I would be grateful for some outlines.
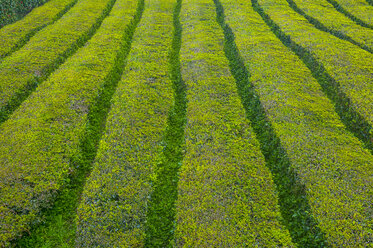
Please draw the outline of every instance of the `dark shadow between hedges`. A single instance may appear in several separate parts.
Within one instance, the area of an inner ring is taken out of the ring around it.
[[[163,142],[164,144],[161,163],[157,165],[157,180],[155,183],[149,204],[147,215],[145,247],[171,247],[174,236],[176,208],[176,203],[178,192],[178,171],[182,163],[183,158],[184,136],[184,129],[186,122],[186,111],[187,107],[186,92],[186,87],[181,74],[180,55],[182,28],[179,18],[182,4],[182,0],[177,0],[174,10],[173,19],[174,32],[171,51],[169,56],[170,74],[173,85],[175,101],[168,117],[167,126]]]
[[[105,128],[106,121],[111,105],[111,99],[115,92],[125,67],[127,56],[131,48],[132,38],[137,26],[141,19],[144,8],[144,0],[139,0],[136,13],[134,17],[123,33],[123,39],[120,50],[117,54],[114,66],[105,79],[103,86],[100,91],[88,113],[88,120],[80,146],[81,153],[76,157],[72,158],[71,162],[74,166],[73,171],[67,179],[65,184],[59,192],[51,209],[45,209],[41,212],[45,219],[42,225],[33,227],[30,233],[25,233],[22,238],[14,242],[14,247],[74,247],[75,240],[76,226],[75,220],[76,214],[76,210],[80,202],[80,197],[83,191],[86,180],[90,173],[95,159],[99,143]]]
[[[225,39],[224,44],[224,50],[229,62],[231,72],[235,79],[240,97],[248,118],[260,143],[261,150],[265,158],[266,165],[271,171],[278,193],[280,209],[284,222],[290,233],[293,241],[301,247],[313,247],[318,248],[327,246],[325,236],[318,227],[316,220],[311,216],[311,211],[305,190],[305,186],[300,183],[296,174],[291,168],[290,161],[282,145],[265,113],[264,109],[257,94],[249,80],[250,76],[237,47],[235,43],[235,37],[230,27],[225,23],[224,10],[219,0],[214,0],[216,6],[217,16],[217,20],[223,30]]]

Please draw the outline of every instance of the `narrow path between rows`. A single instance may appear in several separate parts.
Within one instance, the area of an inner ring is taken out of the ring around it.
[[[349,36],[337,30],[334,30],[329,28],[323,24],[318,20],[307,14],[301,9],[298,7],[296,3],[292,0],[286,0],[289,4],[290,7],[299,14],[303,16],[305,18],[318,29],[322,31],[326,32],[340,39],[345,40],[355,45],[368,52],[373,53],[373,49],[355,40]]]
[[[131,23],[123,33],[123,40],[119,51],[116,57],[116,62],[111,71],[107,76],[98,96],[89,111],[88,120],[80,146],[81,150],[81,154],[71,163],[75,163],[77,169],[69,177],[66,181],[67,182],[60,191],[52,208],[48,210],[44,211],[45,221],[42,225],[34,227],[28,235],[26,235],[15,243],[17,247],[74,247],[76,231],[76,212],[86,180],[92,169],[92,165],[96,155],[99,142],[104,131],[106,121],[111,105],[111,101],[123,72],[125,66],[126,58],[131,48],[131,44],[133,35],[140,20],[144,9],[144,0],[139,0],[135,16]]]
[[[56,37],[50,37],[44,33],[41,39],[35,41],[35,46],[32,51],[35,57],[26,57],[22,58],[22,54],[14,53],[12,57],[7,57],[0,65],[0,85],[3,89],[0,93],[0,124],[6,121],[10,116],[36,89],[42,83],[70,57],[74,54],[89,41],[99,28],[104,20],[109,14],[117,0],[108,0],[106,5],[102,11],[97,17],[92,25],[85,32],[83,27],[83,33],[78,33],[78,37],[70,38],[70,42],[66,45],[55,42],[56,47],[44,47],[48,52],[57,50],[57,48],[64,47],[60,54],[57,52],[50,57],[46,56],[44,61],[40,58],[41,54],[45,50],[41,50],[38,46],[49,39],[56,39]],[[26,46],[17,52],[24,51],[24,54],[29,54],[28,47]],[[71,25],[71,20],[75,21],[74,17],[75,13],[70,17],[69,21]],[[81,6],[75,6],[78,8],[83,6],[86,2],[81,2]],[[50,30],[55,26],[51,26]],[[36,52],[41,53],[35,55]],[[20,77],[15,79],[15,77]]]
[[[369,24],[365,22],[348,11],[341,5],[335,0],[326,0],[331,4],[332,4],[337,11],[343,14],[359,25],[363,27],[373,29],[373,25]]]
[[[173,238],[175,217],[175,203],[177,198],[178,172],[183,159],[184,133],[184,128],[186,121],[186,109],[187,105],[186,94],[186,88],[181,76],[180,55],[182,28],[179,18],[182,4],[182,0],[177,0],[173,16],[174,34],[170,56],[170,71],[171,79],[175,93],[175,102],[168,119],[167,127],[164,139],[164,147],[162,156],[162,160],[157,169],[157,181],[153,187],[147,215],[145,247],[169,247]]]
[[[32,11],[28,16],[16,23],[5,27],[0,30],[0,39],[3,43],[3,47],[0,47],[0,60],[5,57],[9,56],[24,46],[36,33],[44,28],[49,25],[51,25],[57,21],[75,5],[79,0],[73,0],[68,4],[48,22],[41,25],[37,26],[38,21],[41,22],[37,18],[41,18],[41,14],[45,16],[50,15],[48,12],[50,6],[56,8],[58,8],[58,4],[55,6],[51,6],[54,3],[47,3],[38,10],[39,15],[34,16]],[[32,27],[28,27],[27,24],[31,22],[36,22],[36,24],[31,24]]]
[[[278,25],[267,15],[259,4],[257,0],[252,0],[252,4],[255,11],[260,14],[263,19],[271,29],[276,36],[280,39],[282,43],[293,51],[305,64],[310,70],[315,79],[318,81],[327,97],[335,104],[335,110],[348,130],[351,132],[364,143],[365,147],[369,149],[373,155],[373,141],[371,138],[370,130],[372,130],[371,125],[353,108],[351,101],[342,90],[340,85],[334,79],[326,70],[322,63],[321,63],[306,49],[292,41],[290,37],[284,33]]]
[[[282,215],[289,230],[293,241],[301,247],[327,247],[325,236],[317,226],[317,222],[312,217],[310,207],[307,198],[304,185],[302,185],[296,180],[297,176],[290,168],[290,162],[285,150],[282,145],[266,115],[258,96],[250,82],[250,76],[248,71],[244,64],[234,40],[234,35],[230,27],[225,23],[224,10],[219,0],[214,0],[218,15],[218,21],[224,31],[225,38],[224,47],[226,55],[230,63],[231,72],[236,80],[237,87],[248,118],[251,122],[260,144],[262,152],[265,158],[267,167],[271,170],[278,191],[280,208]]]

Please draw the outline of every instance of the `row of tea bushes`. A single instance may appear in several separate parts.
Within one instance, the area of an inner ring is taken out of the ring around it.
[[[41,5],[46,3],[49,0],[0,0],[0,28],[10,23],[17,21],[29,12],[34,8]]]
[[[290,169],[294,171],[296,181],[304,186],[305,196],[308,200],[312,216],[326,239],[326,243],[319,243],[318,247],[329,245],[333,247],[362,247],[367,243],[371,242],[371,229],[372,221],[370,215],[372,203],[372,188],[373,158],[369,151],[363,148],[363,144],[349,132],[345,128],[339,117],[334,110],[333,104],[325,95],[317,80],[312,77],[312,73],[293,52],[280,42],[287,44],[285,39],[279,40],[272,31],[278,32],[274,26],[267,26],[260,15],[256,13],[250,3],[240,0],[238,4],[233,4],[229,1],[221,0],[226,11],[227,23],[232,29],[236,38],[236,43],[250,74],[250,81],[258,95],[268,119],[272,123],[275,134],[280,140],[285,150],[290,162]],[[306,33],[303,29],[304,36],[308,35],[313,28],[314,33],[319,32],[305,21],[300,21],[301,15],[290,15],[291,10],[285,0],[280,5],[279,1],[259,0],[259,3],[267,2],[263,6],[271,15],[276,16],[276,20],[284,20],[293,24],[285,29],[295,29],[299,23],[295,24],[297,20],[309,28]],[[296,210],[288,221],[288,226],[294,237],[303,230],[294,230],[300,214]],[[302,235],[296,239],[300,246],[309,247],[313,240],[304,240],[308,236]],[[323,238],[316,232],[307,238],[312,239]],[[253,1],[254,8],[262,15],[259,6]],[[300,39],[302,36],[299,29],[296,37]],[[258,132],[265,133],[264,127]],[[284,202],[285,208],[289,202]],[[323,44],[320,39],[318,45]],[[271,136],[266,139],[271,141]],[[317,230],[305,230],[313,232]]]
[[[73,6],[78,0],[52,0],[42,6],[34,9],[34,10],[21,20],[13,24],[3,27],[0,31],[0,59],[10,54],[24,45],[36,32],[49,25],[57,20]]]
[[[14,109],[40,84],[46,79],[49,74],[59,67],[63,62],[89,39],[93,35],[104,19],[109,13],[116,0],[81,0],[60,19],[52,25],[50,25],[39,32],[21,49],[17,51],[10,56],[5,58],[0,65],[0,122],[5,120]]]
[[[353,117],[351,113],[346,114],[343,119],[351,119],[350,124],[354,128],[357,135],[372,147],[373,135],[372,131],[373,119],[373,83],[372,79],[373,63],[373,55],[346,41],[337,38],[325,32],[320,31],[310,24],[301,16],[289,7],[286,0],[258,0],[263,16],[273,22],[273,28],[278,28],[278,32],[282,32],[282,39],[288,46],[292,46],[294,51],[303,58],[304,62],[311,64],[313,74],[319,76],[319,81],[326,90],[335,91],[333,98],[345,97],[344,103],[340,103],[341,112],[355,111],[359,116]]]
[[[339,38],[344,39],[351,42],[372,53],[373,53],[373,30],[368,28],[363,27],[359,25],[335,9],[333,7],[327,0],[318,0],[314,1],[304,0],[287,0],[289,3],[296,11],[304,16],[312,23],[317,27],[338,37]],[[373,13],[373,7],[372,9],[372,15]]]
[[[223,50],[224,35],[216,19],[215,7],[213,2],[208,0],[185,0],[182,5],[180,17],[183,30],[180,57],[183,79],[186,85],[188,102],[185,135],[186,142],[185,155],[179,174],[178,196],[176,210],[175,247],[294,247],[287,229],[281,225],[281,218],[279,210],[277,195],[270,171],[266,168],[264,158],[260,150],[256,136],[246,118],[236,87],[235,80],[229,70],[229,64]]]
[[[368,5],[368,4],[367,0],[326,0],[330,3],[340,12],[342,13],[358,24],[362,26],[367,27],[373,29],[373,18],[371,13],[372,11],[372,7]]]
[[[113,98],[111,110],[108,117],[105,133],[100,143],[93,170],[84,190],[78,213],[77,247],[153,247],[145,244],[147,213],[152,191],[157,182],[157,172],[162,173],[158,167],[162,161],[161,156],[164,144],[164,138],[169,113],[173,103],[173,91],[169,68],[169,54],[171,49],[173,24],[172,14],[175,1],[170,0],[145,1],[145,9],[138,27],[134,35],[132,46],[121,81]]]
[[[115,78],[120,77],[123,67],[125,55],[129,48],[131,32],[135,29],[134,17],[136,12],[137,1],[131,0],[117,0],[112,10],[95,34],[84,47],[80,49],[71,57],[41,85],[37,89],[12,115],[9,119],[0,126],[0,228],[0,246],[7,246],[9,242],[34,225],[42,221],[41,215],[44,210],[51,207],[55,196],[68,180],[68,176],[85,164],[86,154],[82,153],[87,149],[82,146],[82,140],[89,140],[87,129],[87,115],[94,116],[95,106],[99,100],[110,101],[110,99],[100,99],[100,94],[108,85],[116,83]],[[101,10],[108,3],[101,4]],[[96,5],[100,5],[100,1],[94,1]]]

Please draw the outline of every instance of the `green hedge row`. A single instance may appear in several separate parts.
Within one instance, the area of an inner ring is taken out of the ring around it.
[[[348,41],[373,54],[373,30],[371,29],[362,27],[351,20],[341,13],[335,10],[331,4],[326,0],[318,0],[314,1],[302,0],[287,0],[292,8],[296,11],[303,16],[318,28],[324,31],[328,32],[337,37]]]
[[[326,0],[330,3],[340,12],[347,16],[349,18],[354,21],[361,26],[373,29],[373,18],[371,12],[371,6],[369,6],[367,2],[363,0]]]
[[[305,63],[313,63],[315,68],[312,68],[313,72],[319,75],[321,83],[326,80],[324,87],[332,87],[339,88],[336,97],[337,98],[344,94],[349,102],[343,103],[347,106],[338,106],[346,112],[352,109],[360,115],[361,121],[369,124],[368,128],[361,124],[361,132],[358,122],[354,131],[363,140],[373,149],[372,145],[373,137],[372,129],[373,123],[373,83],[372,79],[373,63],[373,55],[343,40],[338,39],[327,33],[321,31],[306,22],[304,18],[300,16],[290,8],[285,0],[280,0],[275,2],[272,0],[258,0],[263,10],[281,30],[286,37],[282,37],[287,44],[294,43],[299,48],[294,48],[295,52],[303,54]],[[359,121],[352,118],[352,122]],[[325,73],[319,73],[325,69]],[[285,12],[287,17],[282,16]],[[343,118],[350,118],[350,116],[346,116]]]
[[[175,224],[175,203],[177,198],[178,172],[182,162],[184,149],[184,129],[186,121],[186,108],[187,104],[185,84],[182,80],[180,66],[179,51],[180,53],[182,29],[179,18],[181,6],[181,0],[176,0],[173,10],[173,20],[172,42],[169,48],[169,74],[174,93],[172,107],[169,111],[167,123],[162,142],[162,153],[160,157],[160,161],[156,167],[152,186],[153,188],[147,207],[147,212],[145,228],[145,247],[170,247],[173,241]]]
[[[84,166],[87,148],[81,145],[84,140],[90,140],[90,132],[86,130],[87,123],[96,121],[87,119],[88,114],[94,117],[95,106],[97,98],[101,97],[103,88],[108,84],[116,83],[114,79],[120,77],[126,52],[129,48],[129,28],[133,28],[133,20],[136,10],[137,1],[125,0],[117,0],[109,16],[103,22],[100,28],[88,43],[71,57],[40,86],[14,113],[9,119],[0,126],[0,245],[6,246],[10,240],[14,239],[24,231],[28,231],[31,226],[42,222],[41,213],[52,206],[54,197],[63,186],[68,183],[68,177],[82,166]],[[103,10],[108,2],[100,4],[101,0],[91,4],[100,5]]]
[[[145,9],[138,27],[133,38],[131,51],[128,57],[124,73],[113,99],[112,109],[109,114],[105,133],[100,143],[93,170],[84,191],[78,213],[77,247],[152,247],[145,245],[147,214],[151,193],[157,180],[158,165],[161,161],[164,137],[169,113],[173,103],[173,91],[169,68],[169,56],[172,40],[172,14],[175,1],[171,0],[145,1]]]
[[[186,147],[184,160],[179,172],[179,192],[176,211],[175,247],[294,247],[287,229],[281,225],[281,216],[279,211],[278,200],[271,174],[267,168],[256,137],[246,118],[237,90],[234,79],[229,70],[228,61],[224,54],[223,47],[224,38],[222,30],[216,20],[215,7],[212,1],[204,0],[184,0],[180,17],[183,29],[182,42],[182,47],[180,52],[182,75],[187,87],[187,98],[189,103],[187,109],[187,124],[185,130]]]
[[[2,44],[0,47],[0,58],[4,57],[23,46],[35,33],[43,28],[48,25],[54,22],[58,19],[72,7],[78,0],[51,0],[43,6],[36,8],[29,14],[21,20],[11,25],[8,25],[0,29],[0,44]]]
[[[372,221],[370,214],[372,203],[372,187],[373,157],[360,141],[347,131],[334,109],[335,107],[323,93],[323,89],[313,77],[313,73],[295,55],[278,40],[271,30],[278,34],[282,42],[292,48],[289,44],[290,38],[278,33],[278,29],[271,22],[269,27],[247,2],[240,0],[241,4],[232,4],[226,0],[222,0],[226,9],[227,21],[235,33],[237,45],[251,75],[250,79],[257,93],[266,113],[290,160],[291,168],[295,172],[296,180],[303,185],[311,209],[311,213],[321,231],[325,234],[327,245],[334,247],[361,247],[371,243]],[[337,54],[340,40],[316,29],[302,18],[291,10],[285,0],[281,1],[259,0],[266,12],[285,30],[294,30],[290,37],[299,40],[310,37],[309,41],[302,44],[311,46],[310,42],[314,40],[321,49],[317,51],[315,42],[313,52],[328,57],[320,51],[329,47],[337,51],[333,55]],[[253,0],[254,7],[267,22],[266,15]],[[329,38],[328,43],[323,40],[324,36]],[[294,221],[299,217],[295,212]],[[301,58],[305,60],[312,58]],[[364,51],[368,56],[372,56]]]
[[[0,65],[0,122],[5,120],[33,90],[47,78],[49,74],[53,71],[89,39],[94,33],[100,25],[102,21],[109,12],[115,0],[81,0],[62,18],[52,25],[50,25],[39,32],[21,49],[17,51],[10,56],[5,58]]]
[[[28,13],[34,8],[41,5],[45,4],[48,0],[0,0],[0,28],[10,23],[14,22],[18,20]]]

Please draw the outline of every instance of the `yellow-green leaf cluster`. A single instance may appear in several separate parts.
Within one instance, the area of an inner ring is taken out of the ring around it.
[[[0,29],[0,58],[4,57],[10,53],[14,50],[23,45],[25,41],[26,41],[39,30],[52,23],[55,21],[73,5],[78,1],[74,0],[53,0],[48,2],[40,7],[33,9],[29,14],[19,21],[13,24],[8,25]]]
[[[224,35],[216,20],[215,7],[213,1],[203,0],[184,0],[180,16],[183,29],[182,40],[182,46],[180,54],[183,79],[186,83],[188,104],[187,111],[187,124],[185,130],[186,147],[184,160],[180,169],[176,218],[175,245],[181,247],[294,247],[287,229],[280,224],[280,215],[277,196],[271,174],[267,168],[256,137],[247,119],[239,97],[234,79],[229,70],[228,61],[224,54],[223,47]]]
[[[173,91],[169,73],[169,53],[172,41],[172,11],[176,1],[170,0],[145,1],[145,9],[140,23],[134,35],[131,51],[128,57],[126,67],[121,81],[113,98],[112,108],[108,117],[105,133],[100,143],[93,170],[84,190],[81,203],[78,212],[77,247],[144,247],[145,231],[145,224],[148,203],[156,180],[155,175],[162,151],[162,142],[167,123],[167,119],[173,100]]]
[[[12,108],[13,101],[19,104],[17,97],[27,95],[30,90],[38,85],[70,55],[88,39],[92,36],[98,25],[110,10],[115,0],[81,0],[76,5],[54,24],[47,27],[39,32],[21,49],[17,51],[10,56],[5,58],[0,65],[0,118],[3,111],[7,111]]]
[[[333,104],[323,93],[321,87],[301,60],[280,42],[271,30],[249,4],[244,1],[240,5],[232,4],[226,0],[221,0],[226,8],[227,22],[232,28],[235,34],[237,45],[243,57],[251,75],[250,80],[254,86],[268,117],[283,145],[290,160],[292,169],[296,172],[299,181],[304,185],[312,212],[313,216],[326,236],[328,244],[334,247],[362,247],[371,241],[372,225],[372,219],[370,215],[372,203],[372,185],[373,166],[373,156],[365,149],[360,141],[347,131],[339,117],[335,112]],[[340,41],[328,35],[329,39],[328,44],[323,37],[328,34],[319,31],[293,12],[285,1],[259,0],[263,7],[272,18],[286,30],[294,30],[287,32],[299,42],[310,34],[314,34],[308,41],[299,44],[310,45],[312,39],[315,54],[326,57],[328,53],[321,52],[321,48],[330,48],[342,54],[338,47]],[[338,45],[330,45],[334,42]]]
[[[352,15],[358,18],[362,21],[371,26],[373,26],[373,22],[372,7],[367,4],[369,3],[364,0],[332,0],[335,2]]]
[[[319,21],[331,30],[339,32],[350,37],[359,43],[365,45],[371,49],[373,49],[373,30],[368,28],[363,27],[359,25],[335,9],[333,7],[327,0],[293,0],[297,5],[301,9],[307,14],[311,16]],[[373,8],[372,11],[372,16],[373,14]]]
[[[87,116],[99,93],[104,84],[113,77],[112,73],[117,71],[115,67],[122,50],[128,49],[127,30],[132,23],[136,11],[137,1],[133,0],[117,0],[109,16],[103,22],[101,26],[89,42],[75,54],[71,57],[41,85],[37,89],[14,113],[9,119],[0,126],[0,231],[0,245],[6,246],[10,240],[20,235],[22,231],[29,230],[31,224],[40,223],[40,214],[42,210],[50,208],[53,202],[53,197],[64,184],[70,174],[74,172],[76,166],[81,165],[79,158],[83,156],[80,145],[86,128]]]

